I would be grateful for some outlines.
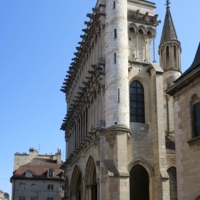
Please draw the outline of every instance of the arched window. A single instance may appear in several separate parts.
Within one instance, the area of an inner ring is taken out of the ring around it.
[[[70,195],[71,195],[70,199],[82,200],[83,198],[83,183],[82,179],[81,172],[78,166],[75,166],[71,180],[71,184]]]
[[[177,49],[175,45],[174,46],[174,66],[177,70]]]
[[[97,200],[97,190],[96,173],[96,168],[95,163],[92,157],[90,157],[87,163],[86,168],[86,177],[87,177],[86,181],[86,185],[88,185],[87,192],[89,196],[88,195],[88,199]]]
[[[138,45],[138,57],[140,62],[143,62],[144,61],[145,53],[145,39],[143,30],[139,29],[138,34],[138,42],[139,40]]]
[[[197,103],[194,105],[193,104],[194,119],[194,136],[196,137],[200,136],[200,103],[199,102]]]
[[[133,81],[130,86],[130,121],[133,122],[143,123],[145,122],[144,105],[144,90],[142,84],[138,81]]]
[[[131,27],[129,33],[129,58],[135,60],[137,57],[137,47],[136,43],[137,45],[136,36],[136,32],[135,28]]]
[[[176,62],[177,57],[176,52],[176,46],[174,44],[174,61]]]
[[[193,138],[196,137],[200,136],[200,98],[195,94],[194,94],[191,99],[190,105],[191,107],[191,120],[192,136]]]
[[[130,176],[130,200],[149,200],[149,176],[145,168],[140,165],[136,165],[131,169]]]
[[[166,49],[166,69],[169,69],[169,46],[167,46]]]
[[[177,197],[177,183],[176,168],[174,167],[170,167],[167,171],[169,175],[170,179],[170,200],[175,200],[179,199]]]

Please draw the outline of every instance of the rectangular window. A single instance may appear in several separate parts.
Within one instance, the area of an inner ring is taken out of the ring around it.
[[[36,184],[32,184],[31,186],[31,190],[36,190],[37,188]]]
[[[117,61],[116,60],[116,53],[114,53],[114,63],[115,65]]]
[[[53,200],[53,197],[47,197],[47,200]]]
[[[24,183],[20,183],[20,190],[25,190],[26,188],[26,184]]]
[[[34,197],[31,197],[31,200],[36,200],[38,198]]]
[[[113,9],[115,9],[115,1],[113,1]]]
[[[117,38],[117,29],[114,29],[114,38]]]
[[[48,173],[48,177],[51,178],[53,177],[53,170],[49,170]]]
[[[25,176],[28,177],[32,177],[32,173],[29,171],[27,171]]]
[[[24,197],[19,197],[19,200],[26,200],[26,198]]]
[[[195,132],[194,136],[196,137],[200,136],[200,103],[198,103],[194,105],[194,132]]]
[[[54,187],[53,185],[48,185],[47,187],[48,191],[53,191]]]

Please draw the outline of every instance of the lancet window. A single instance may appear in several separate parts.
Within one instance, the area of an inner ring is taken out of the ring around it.
[[[130,122],[134,122],[143,123],[145,122],[144,98],[144,90],[142,84],[138,81],[133,81],[130,86]]]
[[[194,135],[195,137],[200,136],[200,103],[196,103],[193,107],[194,113]]]

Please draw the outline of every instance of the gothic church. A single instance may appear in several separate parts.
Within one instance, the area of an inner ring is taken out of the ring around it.
[[[173,97],[165,91],[172,86],[174,81],[181,76],[181,46],[176,33],[171,14],[168,0],[166,6],[166,15],[159,47],[160,63],[150,62],[150,47],[154,42],[156,35],[156,28],[159,24],[158,16],[155,12],[155,3],[144,0],[98,0],[92,14],[87,14],[88,19],[85,23],[86,27],[73,58],[61,90],[66,95],[67,113],[63,121],[61,128],[65,133],[67,156],[65,164],[65,198],[72,200],[171,200],[177,200],[176,164],[174,122]]]

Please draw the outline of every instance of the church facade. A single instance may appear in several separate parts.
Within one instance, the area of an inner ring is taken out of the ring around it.
[[[87,28],[83,29],[84,35],[81,35],[82,40],[80,41],[71,63],[61,90],[66,95],[67,113],[63,121],[61,128],[65,133],[67,153],[67,159],[65,165],[65,198],[72,200],[126,200],[130,199],[143,200],[177,200],[175,142],[173,104],[173,96],[164,92],[172,86],[174,81],[181,76],[181,46],[173,23],[168,0],[167,3],[165,20],[159,49],[160,63],[150,62],[150,47],[156,36],[156,28],[159,23],[158,16],[155,12],[155,3],[143,0],[98,0],[92,14],[87,14],[89,20],[85,22]]]

